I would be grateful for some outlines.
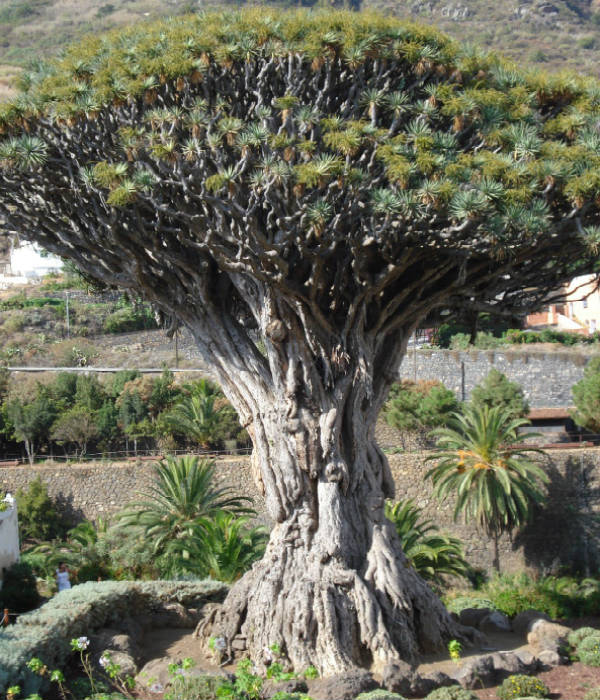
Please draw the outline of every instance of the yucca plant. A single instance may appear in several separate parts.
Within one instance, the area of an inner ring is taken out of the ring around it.
[[[385,507],[385,515],[393,524],[400,539],[403,552],[411,564],[422,578],[438,584],[442,584],[445,576],[467,577],[470,567],[464,557],[461,541],[457,538],[441,533],[433,520],[423,517],[423,510],[415,504],[413,498],[395,503],[387,501]]]
[[[517,417],[505,408],[467,405],[460,414],[454,414],[447,427],[436,430],[438,452],[427,459],[438,463],[425,475],[433,481],[435,495],[440,501],[455,496],[454,520],[462,513],[466,522],[474,521],[483,532],[494,539],[496,570],[500,568],[498,542],[499,536],[523,525],[530,518],[534,504],[541,504],[544,499],[543,484],[548,482],[548,477],[532,456],[540,453],[539,449],[523,444],[533,433],[519,433],[519,428],[529,424],[526,419]]]

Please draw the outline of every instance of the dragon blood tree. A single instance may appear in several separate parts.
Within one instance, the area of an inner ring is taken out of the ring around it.
[[[255,660],[266,646],[277,643],[297,668],[313,664],[323,673],[414,657],[461,633],[432,592],[408,566],[391,524],[384,518],[384,501],[395,490],[387,461],[374,439],[374,424],[414,328],[441,311],[465,309],[515,314],[539,303],[570,276],[590,268],[600,237],[600,86],[591,80],[526,76],[493,56],[464,51],[437,32],[374,15],[282,13],[265,10],[201,15],[142,26],[85,41],[54,64],[24,76],[22,94],[0,112],[0,212],[14,231],[73,261],[89,275],[141,295],[190,332],[253,439],[253,470],[275,525],[263,560],[232,587],[225,603],[207,618],[206,633],[232,641],[241,634]]]

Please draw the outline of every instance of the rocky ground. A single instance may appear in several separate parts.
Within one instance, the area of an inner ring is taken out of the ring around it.
[[[469,610],[461,613],[461,621],[474,623],[485,635],[479,646],[465,650],[458,662],[450,661],[447,654],[426,658],[416,669],[402,663],[388,666],[380,676],[364,672],[326,679],[279,681],[267,681],[263,687],[263,698],[268,699],[277,692],[306,692],[315,700],[353,700],[361,693],[381,687],[407,698],[423,698],[434,689],[459,683],[462,687],[473,691],[480,700],[490,700],[497,697],[497,690],[503,679],[515,673],[535,675],[549,687],[551,699],[580,700],[593,688],[600,687],[600,669],[571,662],[566,653],[566,637],[571,630],[583,626],[600,628],[600,619],[574,621],[566,625],[554,623],[535,611],[523,612],[510,622],[497,612]],[[139,698],[149,697],[149,689],[152,685],[152,696],[160,700],[168,691],[171,678],[168,665],[180,663],[185,658],[192,658],[195,666],[187,675],[231,676],[235,671],[235,664],[219,667],[194,635],[193,630],[198,613],[191,614],[180,606],[169,605],[135,641],[123,630],[104,630],[93,638],[96,654],[109,646],[126,667],[137,672]]]

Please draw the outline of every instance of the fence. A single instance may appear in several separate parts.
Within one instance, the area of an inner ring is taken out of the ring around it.
[[[199,456],[203,458],[217,458],[225,456],[237,456],[250,455],[252,447],[238,447],[220,450],[193,450],[187,449],[169,450],[135,449],[108,452],[87,454],[82,456],[78,454],[50,455],[37,455],[36,463],[51,462],[87,462],[148,461],[152,460],[158,461],[168,456],[181,456],[186,455]],[[7,454],[0,462],[0,466],[17,466],[28,463],[28,459],[21,454]]]

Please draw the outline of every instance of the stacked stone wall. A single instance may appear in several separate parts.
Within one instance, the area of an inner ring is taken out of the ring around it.
[[[544,455],[544,466],[550,478],[547,505],[537,512],[533,522],[514,538],[503,537],[500,543],[501,565],[506,571],[529,568],[546,573],[559,571],[562,567],[595,573],[600,567],[600,529],[596,523],[600,515],[600,447],[572,450],[549,450]],[[38,476],[47,484],[49,493],[65,508],[74,522],[83,518],[108,517],[134,499],[138,493],[148,488],[152,478],[152,465],[145,463],[96,464],[61,466],[28,466],[0,468],[0,490],[14,493]],[[477,567],[489,569],[493,558],[493,543],[470,525],[453,521],[453,503],[440,504],[432,498],[430,482],[423,478],[431,463],[426,460],[431,452],[421,451],[388,455],[395,482],[397,498],[412,498],[438,526],[463,540],[468,558]],[[238,493],[253,496],[260,521],[269,524],[263,499],[253,482],[248,458],[238,457],[217,460],[216,476],[220,484],[230,486]]]
[[[426,349],[410,350],[404,359],[399,372],[400,378],[413,381],[424,380],[438,380],[454,391],[459,399],[468,400],[473,389],[494,368],[503,373],[511,380],[521,385],[532,408],[547,407],[565,407],[573,404],[571,387],[583,377],[583,370],[593,355],[558,349],[554,352],[547,352],[503,349],[458,351],[437,349]]]

